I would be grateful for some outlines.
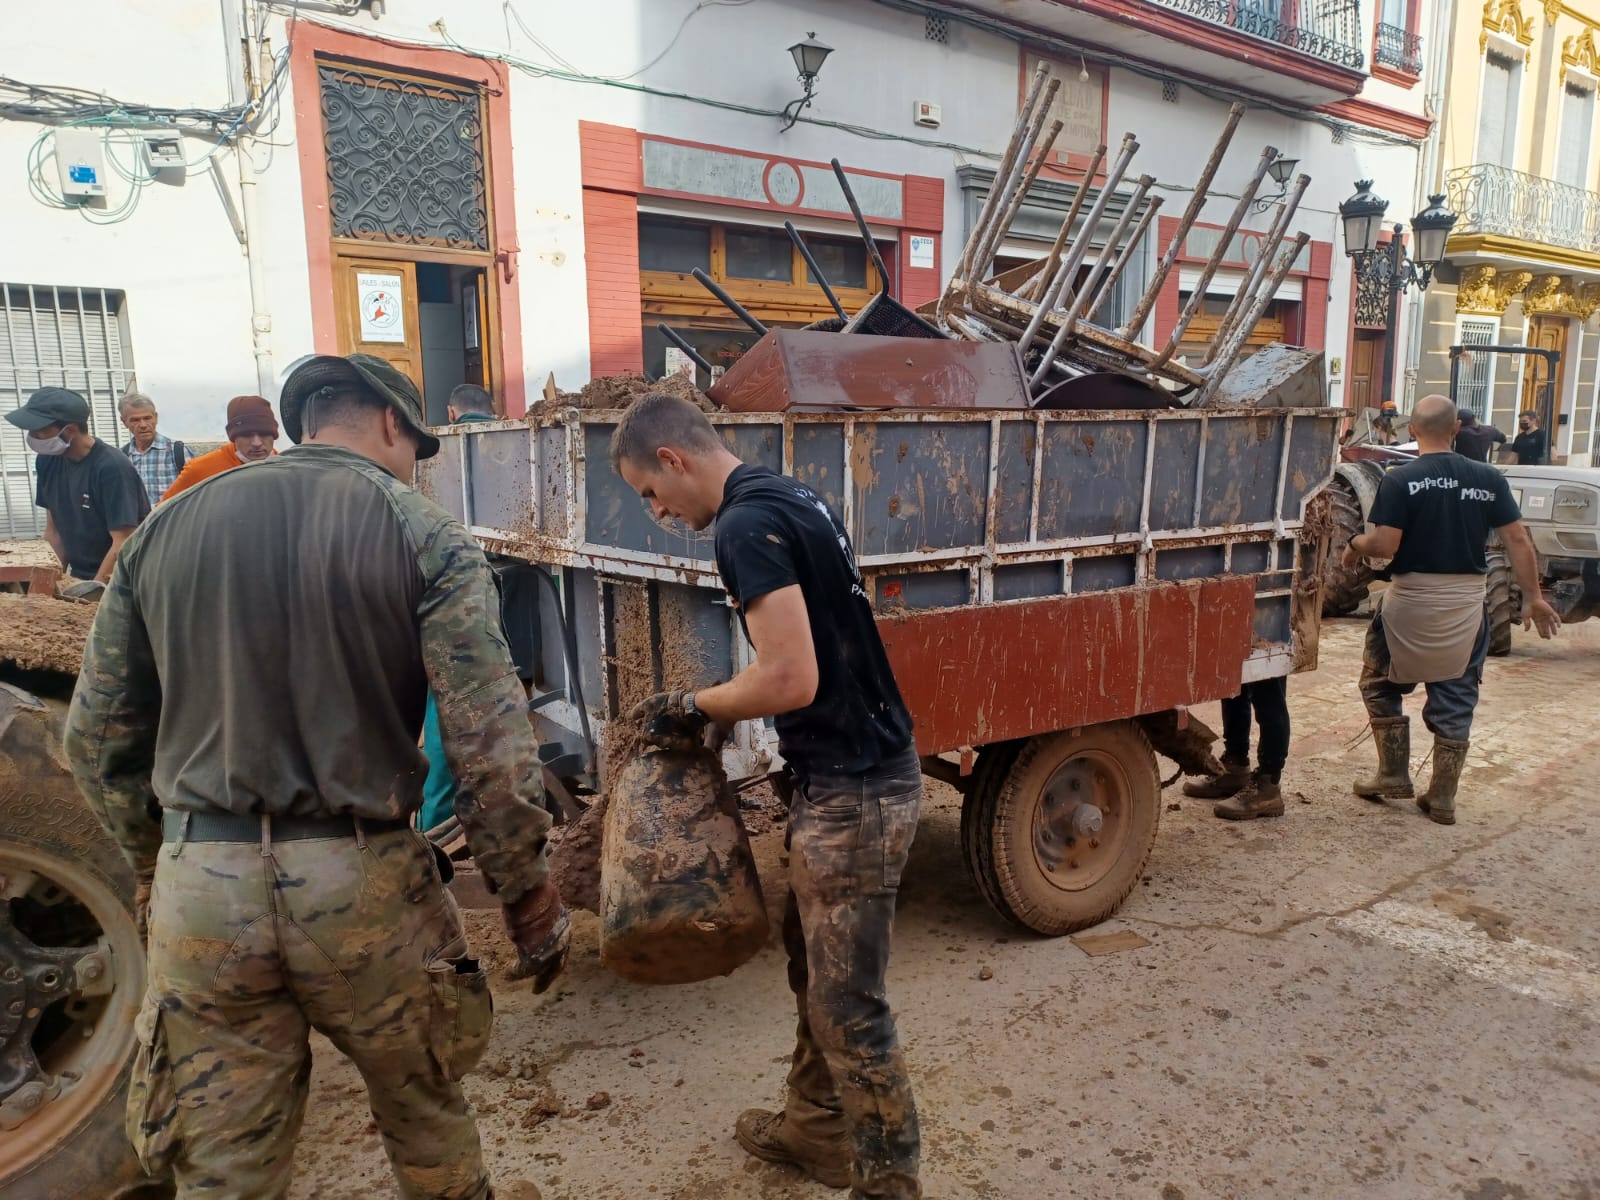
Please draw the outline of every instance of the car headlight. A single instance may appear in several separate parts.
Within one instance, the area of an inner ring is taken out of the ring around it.
[[[1560,524],[1594,525],[1600,518],[1600,503],[1595,492],[1580,487],[1562,486],[1555,489],[1552,518]]]

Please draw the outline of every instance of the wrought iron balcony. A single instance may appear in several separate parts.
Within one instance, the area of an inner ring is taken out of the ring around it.
[[[1163,6],[1270,43],[1280,45],[1335,65],[1358,70],[1366,64],[1362,44],[1359,0],[1151,0]]]
[[[1494,164],[1477,164],[1451,171],[1447,177],[1448,203],[1460,216],[1451,236],[1486,234],[1592,252],[1600,245],[1600,194]]]
[[[1411,33],[1401,27],[1379,22],[1376,28],[1377,34],[1374,58],[1375,63],[1389,66],[1414,76],[1420,75],[1422,70],[1422,40],[1420,35]]]

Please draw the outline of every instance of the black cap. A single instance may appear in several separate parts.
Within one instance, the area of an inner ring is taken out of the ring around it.
[[[370,390],[393,409],[418,438],[417,459],[429,459],[439,452],[440,442],[426,428],[421,394],[412,380],[384,359],[363,353],[346,356],[318,355],[301,362],[290,374],[283,386],[279,403],[284,429],[293,444],[302,442],[302,417],[306,399],[323,387],[357,386]]]
[[[32,432],[57,424],[74,424],[87,432],[90,416],[90,405],[81,395],[69,389],[57,387],[48,387],[33,392],[24,406],[5,414],[5,418],[16,427]]]

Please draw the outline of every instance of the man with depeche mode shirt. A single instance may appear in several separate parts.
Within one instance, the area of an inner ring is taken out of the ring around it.
[[[1470,460],[1450,449],[1460,425],[1455,405],[1436,394],[1420,400],[1410,416],[1410,430],[1418,445],[1418,458],[1385,474],[1370,514],[1371,531],[1351,538],[1343,564],[1352,569],[1362,558],[1389,559],[1392,580],[1366,634],[1360,689],[1369,714],[1379,760],[1378,775],[1355,783],[1355,794],[1374,801],[1415,796],[1409,769],[1409,724],[1401,700],[1419,683],[1425,684],[1424,724],[1434,734],[1433,771],[1428,789],[1415,802],[1437,824],[1454,824],[1456,792],[1466,756],[1488,643],[1488,614],[1485,606],[1486,542],[1492,528],[1506,548],[1523,593],[1523,627],[1536,625],[1542,638],[1553,637],[1561,620],[1541,595],[1533,546],[1505,477],[1490,465]]]

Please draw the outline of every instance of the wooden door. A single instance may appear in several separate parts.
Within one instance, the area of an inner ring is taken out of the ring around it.
[[[1380,400],[1377,395],[1380,380],[1383,334],[1358,329],[1355,335],[1348,378],[1347,407],[1357,410],[1380,407]]]
[[[420,391],[423,385],[420,327],[415,263],[405,261],[346,257],[341,255],[334,258],[335,299],[341,354],[364,353],[383,358],[412,379]]]
[[[1520,409],[1539,411],[1551,442],[1551,449],[1547,453],[1553,452],[1554,428],[1560,408],[1559,381],[1555,389],[1547,389],[1549,365],[1543,356],[1529,355],[1524,359]],[[1560,351],[1563,357],[1556,367],[1558,382],[1565,365],[1567,330],[1567,318],[1542,316],[1531,318],[1528,333],[1528,345],[1539,349]],[[1548,390],[1551,400],[1551,409],[1547,413],[1541,404]]]

